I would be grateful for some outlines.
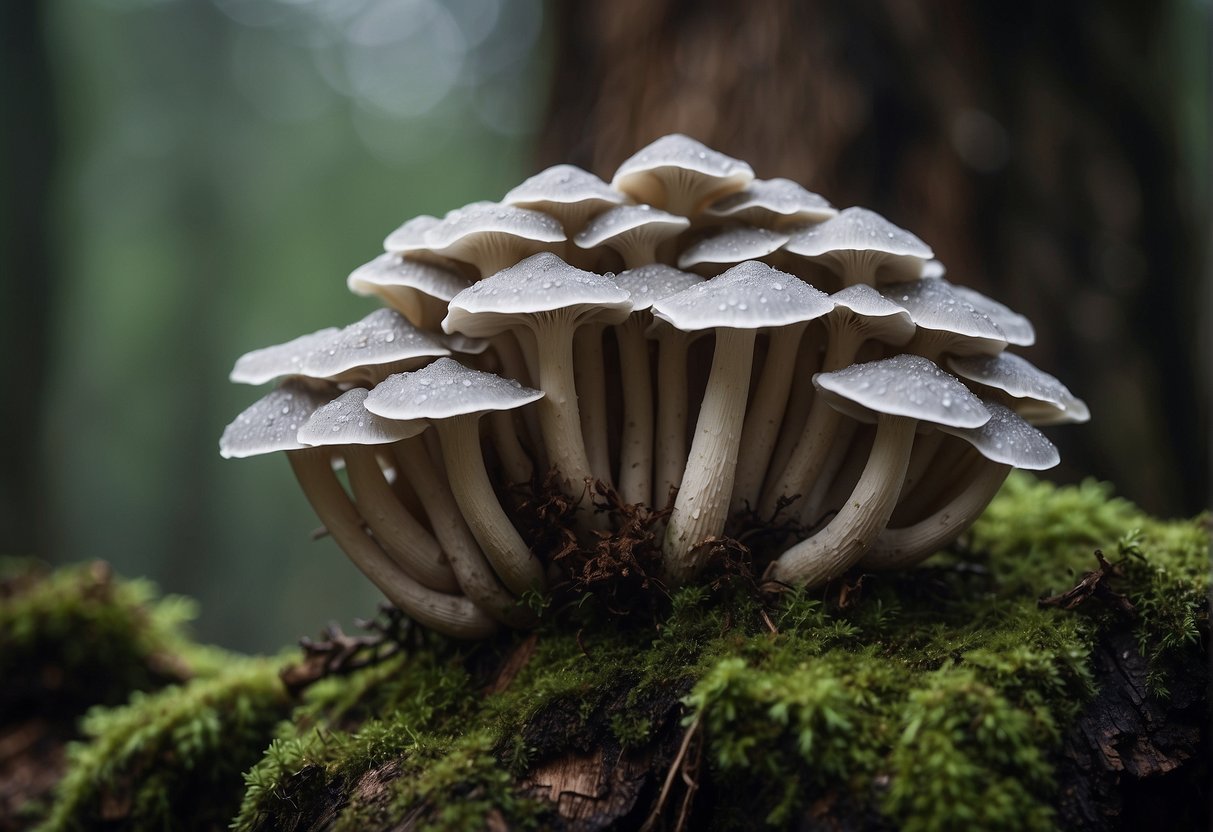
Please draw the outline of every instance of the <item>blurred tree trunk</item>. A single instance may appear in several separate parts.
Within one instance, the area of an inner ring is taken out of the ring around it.
[[[1175,4],[1030,3],[1023,5],[875,1],[849,4],[655,0],[555,3],[557,51],[553,100],[540,151],[543,165],[570,160],[608,178],[616,165],[642,145],[665,133],[680,131],[751,163],[760,177],[788,176],[843,206],[860,203],[885,214],[930,242],[955,281],[973,286],[1026,313],[1038,326],[1038,345],[1023,351],[1038,365],[1062,378],[1092,406],[1092,424],[1050,431],[1063,453],[1062,480],[1090,474],[1114,481],[1121,492],[1157,513],[1195,512],[1208,496],[1207,411],[1196,336],[1202,278],[1203,180],[1183,175],[1179,118],[1184,84],[1177,80]],[[1188,83],[1206,81],[1189,70]]]
[[[0,135],[0,157],[4,175],[0,176],[0,279],[3,289],[0,305],[0,364],[6,380],[0,394],[0,527],[0,554],[32,554],[38,550],[42,478],[36,465],[42,432],[41,394],[49,347],[48,318],[53,282],[47,215],[50,198],[56,122],[42,15],[45,6],[36,2],[0,3]]]

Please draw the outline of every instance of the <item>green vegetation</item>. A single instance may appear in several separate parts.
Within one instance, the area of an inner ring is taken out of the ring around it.
[[[604,760],[651,753],[658,787],[671,767],[690,760],[704,814],[692,816],[719,829],[753,828],[757,817],[776,829],[792,825],[810,808],[844,804],[859,816],[908,830],[1041,829],[1056,825],[1057,755],[1066,729],[1097,690],[1090,655],[1102,632],[1131,629],[1151,665],[1152,689],[1160,696],[1207,635],[1208,520],[1155,521],[1093,483],[1064,489],[1016,475],[958,550],[904,575],[868,576],[852,591],[788,594],[773,609],[739,585],[716,593],[699,586],[676,593],[659,625],[608,619],[589,601],[573,612],[554,613],[536,635],[516,634],[488,644],[464,645],[426,636],[406,653],[346,677],[325,678],[288,703],[271,662],[245,659],[194,682],[90,713],[48,829],[83,828],[101,807],[122,806],[133,828],[175,828],[173,819],[206,808],[214,821],[233,816],[238,830],[268,829],[327,817],[335,829],[378,828],[407,815],[422,829],[482,829],[500,820],[515,828],[545,828],[555,808],[525,784],[538,765],[567,753],[602,751]],[[1038,598],[1066,591],[1097,567],[1096,547],[1119,568],[1100,579],[1109,596],[1091,596],[1073,609],[1038,605]],[[666,812],[676,814],[683,792],[680,778]],[[1104,600],[1123,595],[1135,612]]]

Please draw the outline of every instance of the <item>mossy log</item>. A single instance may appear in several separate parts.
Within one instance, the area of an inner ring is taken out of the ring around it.
[[[1172,522],[1151,519],[1094,483],[1062,489],[1017,475],[957,548],[904,575],[854,575],[823,591],[766,599],[741,580],[683,589],[646,617],[619,618],[592,595],[565,609],[547,609],[541,629],[475,645],[452,643],[403,626],[364,638],[332,633],[300,663],[296,652],[273,659],[243,659],[177,642],[179,678],[128,676],[127,688],[160,688],[88,713],[52,803],[6,804],[27,823],[40,816],[42,829],[366,829],[1061,829],[1207,828],[1208,517]],[[58,596],[59,612],[39,620],[19,593],[0,620],[5,672],[21,675],[36,655],[16,648],[37,643],[41,665],[66,652],[29,635],[84,601]],[[144,658],[175,639],[176,625],[154,625],[150,614],[141,626],[112,635],[155,647],[122,653]],[[12,784],[0,759],[0,794],[11,795]],[[4,709],[4,737],[21,714]],[[69,679],[77,664],[63,657],[58,661]]]

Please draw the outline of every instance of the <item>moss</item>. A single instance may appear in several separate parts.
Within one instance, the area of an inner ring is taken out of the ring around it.
[[[599,616],[591,603],[548,616],[537,635],[518,634],[487,645],[461,645],[436,637],[378,666],[313,685],[286,714],[268,666],[229,673],[182,688],[174,708],[151,697],[90,720],[92,744],[77,751],[73,780],[57,810],[64,829],[100,794],[155,759],[162,768],[134,803],[179,807],[184,798],[175,785],[191,765],[209,764],[208,751],[170,752],[183,738],[171,725],[213,725],[214,702],[242,695],[260,719],[246,720],[240,747],[251,752],[235,829],[250,830],[322,822],[335,829],[387,828],[406,816],[423,829],[546,828],[552,821],[553,804],[536,800],[524,783],[537,764],[569,754],[599,753],[611,761],[649,754],[659,777],[681,760],[700,784],[691,820],[693,828],[787,828],[823,806],[845,806],[867,826],[916,830],[1049,828],[1059,824],[1056,761],[1063,735],[1096,691],[1091,654],[1104,633],[1131,628],[1154,667],[1156,692],[1198,654],[1207,630],[1207,521],[1155,521],[1094,483],[1064,489],[1016,475],[959,547],[906,574],[865,577],[841,599],[837,589],[789,594],[773,609],[739,586],[717,592],[694,586],[675,593],[656,629]],[[1132,617],[1093,598],[1075,610],[1038,606],[1037,599],[1072,586],[1094,565],[1095,547],[1122,563],[1122,575],[1107,577],[1137,610]],[[161,726],[135,753],[129,733],[136,720]]]
[[[230,662],[223,671],[185,686],[173,686],[151,694],[136,693],[125,707],[92,709],[82,723],[87,742],[76,744],[69,750],[70,769],[60,786],[54,812],[40,828],[43,832],[93,828],[101,821],[120,822],[129,829],[190,829],[223,826],[236,811],[241,795],[241,774],[261,757],[270,730],[288,711],[285,693],[277,675],[277,664],[268,660],[244,659]]]

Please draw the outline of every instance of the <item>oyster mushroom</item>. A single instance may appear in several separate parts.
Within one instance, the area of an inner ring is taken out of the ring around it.
[[[809,191],[799,184],[784,178],[777,178],[769,180],[755,179],[743,190],[724,197],[711,204],[704,212],[708,216],[746,223],[753,226],[778,229],[799,226],[824,221],[837,215],[838,211],[823,197]]]
[[[540,211],[557,219],[563,226],[566,234],[573,234],[580,230],[592,216],[626,202],[628,198],[591,173],[573,165],[561,164],[549,168],[529,178],[506,194],[502,202],[522,208]]]
[[[716,151],[683,134],[671,134],[658,139],[631,156],[620,165],[611,182],[612,187],[633,197],[638,202],[651,204],[683,216],[692,216],[708,203],[748,186],[754,179],[753,169],[745,162]]]
[[[820,223],[792,233],[791,238],[783,248],[788,252],[822,264],[842,277],[846,286],[858,284],[876,285],[880,283],[919,277],[924,261],[934,257],[931,248],[910,232],[895,225],[875,212],[859,207],[851,207]]]

